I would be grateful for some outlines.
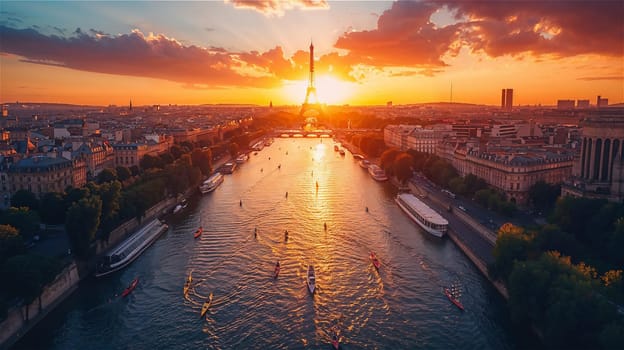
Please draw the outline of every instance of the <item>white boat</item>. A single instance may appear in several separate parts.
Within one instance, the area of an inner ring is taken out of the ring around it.
[[[157,219],[153,219],[135,233],[99,260],[96,269],[96,277],[101,277],[110,274],[127,266],[133,261],[155,241],[158,236],[169,228],[166,224]]]
[[[213,191],[223,182],[224,178],[224,177],[221,173],[217,172],[214,174],[202,183],[199,187],[200,192],[203,194],[209,193]]]
[[[388,180],[388,178],[384,170],[379,167],[378,165],[374,164],[369,164],[368,169],[369,173],[373,179],[377,180],[378,181],[384,181]]]
[[[363,169],[368,169],[368,168],[370,164],[369,160],[363,159],[358,162],[360,167],[365,168]]]
[[[307,277],[307,280],[308,288],[311,294],[314,294],[316,282],[315,284],[315,273],[313,265],[309,265]]]
[[[188,206],[188,201],[187,203],[186,199],[183,199],[180,203],[175,206],[172,212],[174,213],[172,214],[176,214],[178,213],[184,209]]]
[[[442,237],[446,234],[448,227],[448,221],[439,214],[424,203],[411,193],[400,193],[395,199],[400,208],[415,222],[423,229],[429,233],[437,237]]]
[[[246,154],[240,154],[236,159],[236,163],[241,164],[245,162],[249,159],[249,156]]]

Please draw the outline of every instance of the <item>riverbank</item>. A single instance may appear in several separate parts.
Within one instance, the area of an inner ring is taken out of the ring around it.
[[[96,240],[96,256],[85,263],[73,262],[57,276],[53,282],[44,287],[42,294],[30,304],[18,306],[9,309],[7,317],[0,325],[0,350],[7,349],[14,344],[40,321],[78,289],[80,281],[92,275],[95,269],[95,263],[98,257],[116,246],[131,235],[144,223],[170,212],[179,201],[176,197],[166,198],[147,210],[145,216],[140,220],[134,218],[123,223],[110,232],[107,240]],[[213,163],[214,170],[231,160],[231,156],[224,156]],[[196,185],[188,188],[182,196],[188,198],[198,191]]]

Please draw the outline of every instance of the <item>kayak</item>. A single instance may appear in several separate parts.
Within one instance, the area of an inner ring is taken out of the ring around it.
[[[194,236],[194,238],[196,238],[200,237],[203,232],[203,228],[201,226],[195,231]]]
[[[381,264],[379,260],[374,252],[372,252],[370,253],[370,257],[371,259],[373,264],[378,271],[379,269]]]
[[[208,298],[204,303],[200,314],[200,318],[204,316],[206,313],[212,302],[213,297],[213,293],[211,292]]]
[[[135,289],[137,285],[139,280],[137,276],[131,283],[122,293],[121,297],[125,297],[128,295]]]
[[[281,268],[279,262],[277,262],[275,267],[274,274],[274,275],[275,280],[278,276],[280,272]]]

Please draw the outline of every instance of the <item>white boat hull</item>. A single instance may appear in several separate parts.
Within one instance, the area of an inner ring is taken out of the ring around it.
[[[424,230],[430,234],[437,237],[441,238],[444,236],[445,232],[438,231],[428,227],[419,221],[416,217],[412,215],[408,209],[396,198],[395,197],[395,201],[399,206],[408,216]]]

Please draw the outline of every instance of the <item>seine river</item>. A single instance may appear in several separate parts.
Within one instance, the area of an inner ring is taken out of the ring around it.
[[[441,240],[430,237],[409,220],[393,201],[396,191],[391,184],[375,182],[348,152],[345,157],[334,152],[332,139],[299,139],[276,139],[273,145],[253,155],[213,193],[192,199],[188,208],[174,217],[167,217],[170,227],[149,249],[126,269],[101,279],[92,278],[81,283],[80,288],[16,345],[20,349],[330,349],[330,327],[337,324],[342,333],[342,349],[516,349],[519,337],[513,334],[502,299],[458,248],[448,239]],[[443,286],[459,285],[466,312],[459,311],[443,294]],[[317,277],[317,291],[312,296],[305,287],[308,264],[314,264]],[[138,275],[140,281],[135,291],[124,299],[117,296]],[[215,296],[206,318],[199,318],[202,303],[211,292]],[[191,271],[195,282],[186,299],[183,294],[184,280]],[[370,250],[376,251],[382,264],[378,273],[369,260]],[[277,280],[272,276],[275,263],[279,258],[282,268]],[[199,225],[204,226],[204,234],[196,241],[192,234]],[[289,232],[288,240],[283,239],[285,229]]]

